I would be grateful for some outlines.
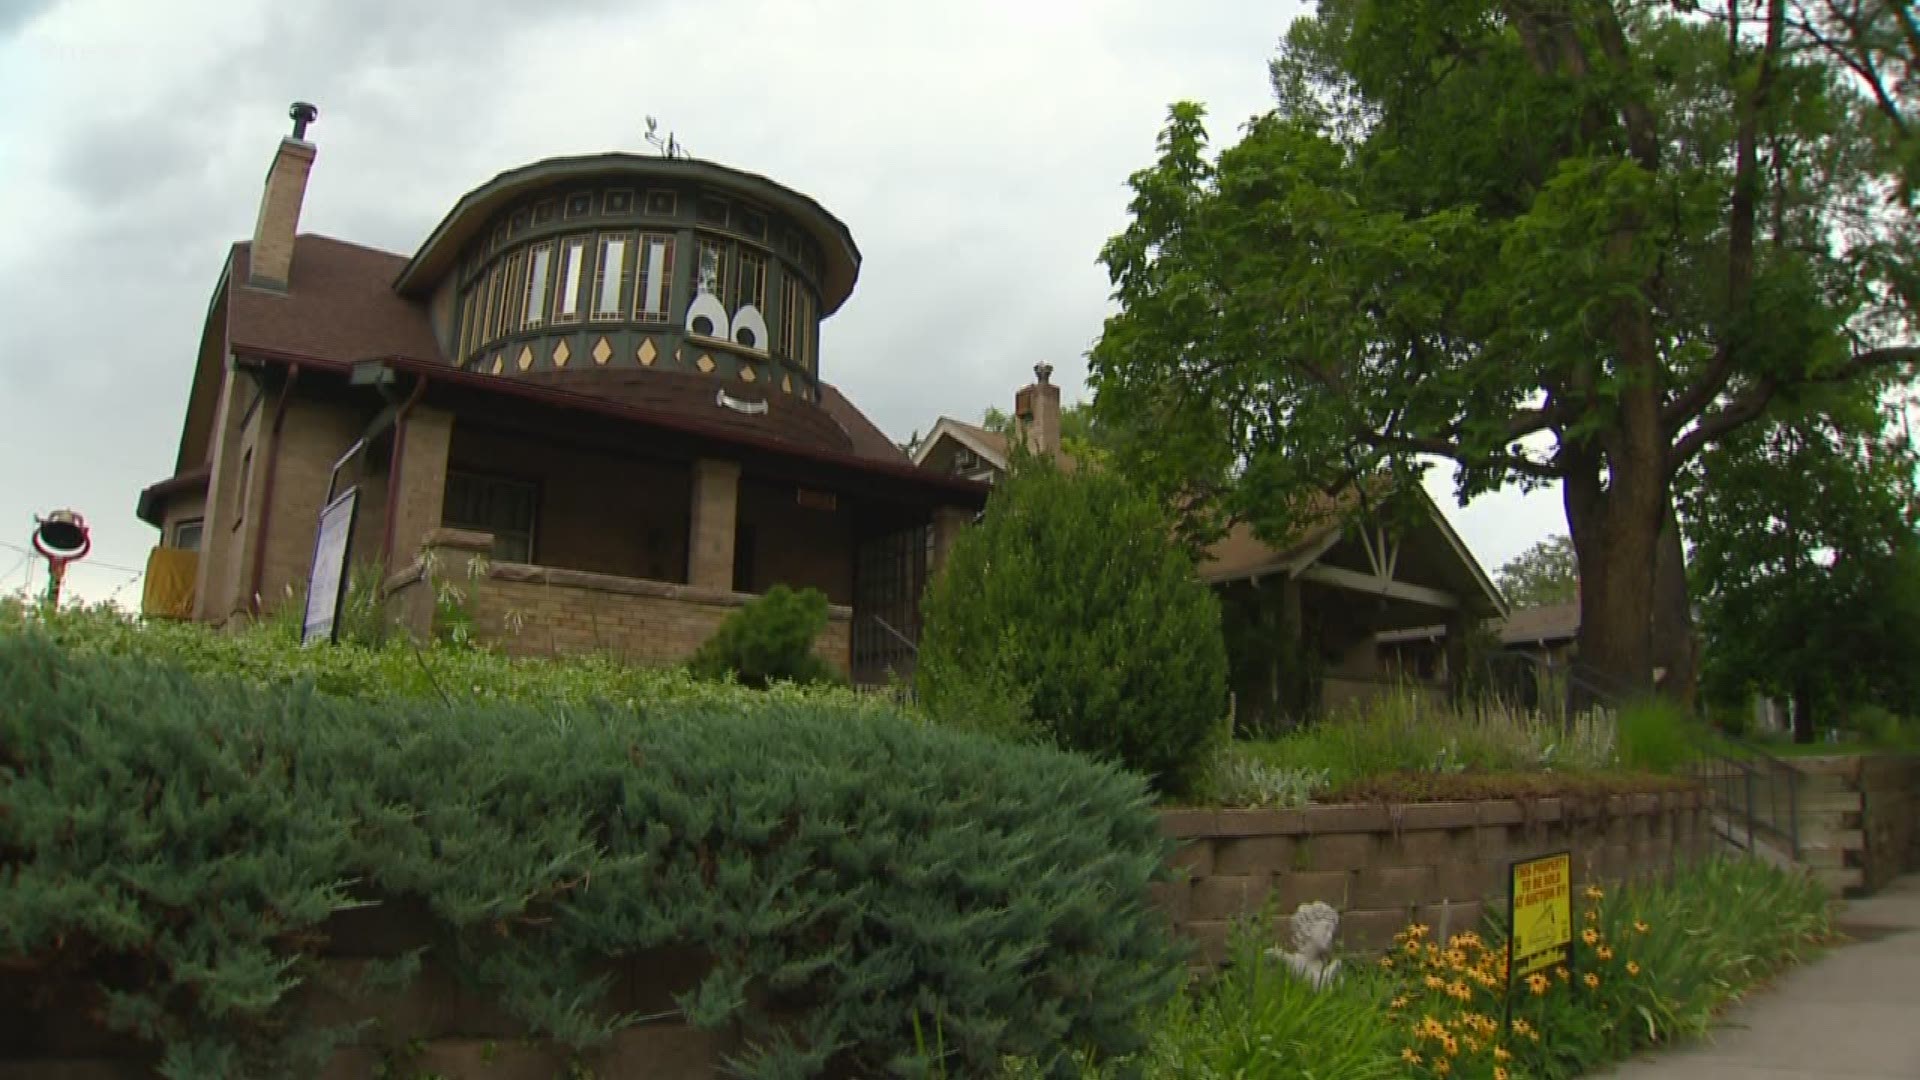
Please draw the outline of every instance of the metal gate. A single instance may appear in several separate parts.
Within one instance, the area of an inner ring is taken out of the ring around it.
[[[913,680],[920,628],[920,600],[926,581],[929,526],[917,525],[900,531],[878,535],[861,542],[856,556],[851,647],[851,676],[856,685],[875,686]]]

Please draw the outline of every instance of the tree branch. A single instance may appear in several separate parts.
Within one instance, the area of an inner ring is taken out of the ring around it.
[[[1762,379],[1729,400],[1716,411],[1702,416],[1700,422],[1674,443],[1668,457],[1668,474],[1672,475],[1710,443],[1760,415],[1778,392],[1790,386],[1809,386],[1844,382],[1868,370],[1900,363],[1920,363],[1920,346],[1897,346],[1871,349],[1856,354],[1845,363],[1818,376],[1785,384],[1770,377]]]
[[[1467,454],[1458,444],[1445,439],[1427,436],[1385,434],[1375,431],[1362,429],[1355,432],[1356,437],[1365,444],[1376,449],[1401,450],[1444,457],[1461,464],[1482,463],[1542,479],[1558,479],[1562,474],[1556,466],[1516,455],[1500,454],[1481,456]]]

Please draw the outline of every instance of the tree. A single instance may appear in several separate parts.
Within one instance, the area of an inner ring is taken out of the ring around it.
[[[1060,471],[1051,460],[1017,452],[1010,473],[993,491],[981,521],[958,538],[942,571],[929,586],[916,678],[923,704],[937,717],[978,703],[982,686],[1020,695],[1030,718],[1061,747],[1107,757],[1147,775],[1162,790],[1181,790],[1189,781],[1227,716],[1226,661],[1218,604],[1171,533],[1163,505],[1110,470]]]
[[[1496,576],[1498,586],[1509,603],[1516,607],[1530,607],[1570,602],[1578,598],[1578,576],[1577,557],[1570,538],[1562,534],[1539,541],[1501,567]]]
[[[1673,475],[1784,392],[1916,360],[1913,203],[1890,194],[1899,173],[1890,126],[1825,53],[1790,47],[1784,0],[1664,6],[1604,0],[1558,5],[1529,0],[1326,0],[1291,28],[1272,70],[1279,108],[1250,122],[1240,143],[1210,158],[1200,107],[1174,105],[1154,165],[1133,175],[1132,221],[1101,253],[1121,304],[1090,357],[1097,415],[1129,418],[1152,437],[1122,440],[1122,465],[1152,483],[1202,497],[1206,524],[1244,517],[1270,538],[1289,491],[1335,487],[1383,468],[1409,474],[1424,457],[1456,461],[1461,499],[1508,484],[1560,483],[1580,580],[1582,661],[1630,688],[1650,686],[1654,568]]]
[[[1705,684],[1710,697],[1737,708],[1754,692],[1792,699],[1796,741],[1812,741],[1816,718],[1830,711],[1867,703],[1910,715],[1920,708],[1920,497],[1916,492],[1914,450],[1891,431],[1870,387],[1810,405],[1778,409],[1765,422],[1740,431],[1698,458],[1677,485],[1688,534],[1694,538],[1694,584],[1707,634]]]

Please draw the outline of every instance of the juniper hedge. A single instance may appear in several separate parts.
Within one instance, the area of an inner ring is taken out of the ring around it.
[[[187,672],[135,656],[75,655],[29,624],[0,633],[0,973],[61,971],[96,985],[105,1023],[149,1042],[164,1076],[309,1075],[346,1031],[316,1029],[297,1003],[330,969],[319,960],[334,914],[361,905],[398,904],[427,909],[440,927],[427,959],[462,972],[538,1033],[585,1050],[636,1019],[606,1005],[606,962],[662,946],[691,946],[712,960],[701,983],[678,1000],[690,1024],[728,1030],[745,1048],[734,1064],[746,1076],[985,1074],[1006,1054],[1050,1058],[1073,1046],[1118,1054],[1139,1045],[1138,1018],[1177,989],[1182,958],[1145,894],[1166,853],[1142,780],[1071,755],[804,700],[778,700],[751,715],[721,702],[627,709],[583,702],[542,710],[510,702],[369,701]],[[931,1062],[914,1033],[933,1029],[946,1060]]]

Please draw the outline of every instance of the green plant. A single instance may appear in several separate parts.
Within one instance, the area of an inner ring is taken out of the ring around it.
[[[764,595],[749,602],[729,616],[689,661],[689,668],[699,677],[711,679],[732,678],[742,685],[758,689],[779,681],[808,684],[838,681],[829,664],[813,651],[815,641],[830,619],[826,594],[811,588],[796,590],[777,584]]]
[[[1569,960],[1509,982],[1504,927],[1496,920],[1485,936],[1473,930],[1436,942],[1425,925],[1408,927],[1378,964],[1395,984],[1387,1015],[1399,1058],[1410,1076],[1456,1080],[1562,1080],[1684,1035],[1700,1035],[1725,1004],[1818,944],[1829,931],[1827,899],[1819,885],[1801,873],[1782,871],[1755,860],[1712,860],[1682,870],[1669,882],[1627,887],[1611,895],[1596,886],[1580,890],[1573,899],[1574,931]]]
[[[436,695],[350,698],[317,692],[312,680],[198,675],[127,643],[147,632],[112,622],[96,628],[119,648],[74,648],[75,624],[21,618],[0,629],[0,868],[0,968],[92,982],[105,1023],[155,1045],[165,1076],[312,1075],[346,1030],[315,1025],[299,1008],[301,987],[330,971],[320,955],[336,912],[391,903],[431,913],[435,926],[422,961],[453,968],[536,1032],[578,1050],[636,1021],[605,1004],[607,965],[668,945],[696,949],[713,964],[678,1000],[689,1023],[738,1032],[746,1041],[734,1068],[756,1077],[913,1070],[912,1017],[940,1016],[943,1051],[960,1073],[977,1076],[1011,1054],[1049,1061],[1070,1045],[1110,1056],[1139,1048],[1136,1020],[1175,989],[1181,957],[1145,887],[1164,871],[1165,845],[1141,779],[1084,758],[959,733],[834,696],[718,688],[619,705],[577,692],[520,705],[474,695],[449,708]],[[222,654],[203,639],[167,634],[158,640],[193,643],[199,666]]]
[[[1023,689],[1030,717],[1060,746],[1109,758],[1147,775],[1161,790],[1179,790],[1193,781],[1226,712],[1226,664],[1217,603],[1177,544],[1164,508],[1113,473],[1091,469],[1065,474],[1050,461],[1023,456],[991,497],[982,520],[958,537],[944,570],[929,587],[917,676],[922,699],[933,715],[948,715],[979,685]]]
[[[1694,730],[1691,720],[1673,703],[1657,699],[1628,705],[1620,709],[1616,721],[1619,760],[1627,767],[1665,774],[1682,772],[1695,757],[1699,733]]]

